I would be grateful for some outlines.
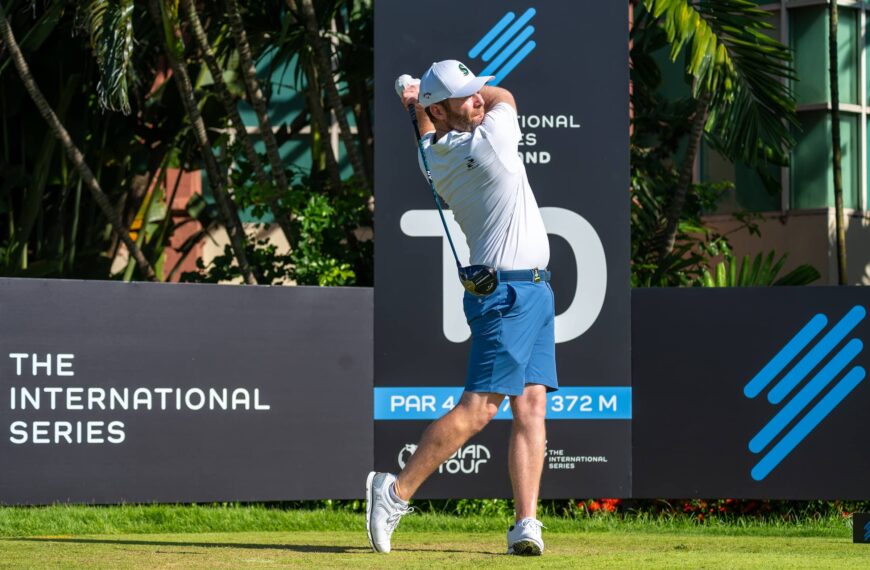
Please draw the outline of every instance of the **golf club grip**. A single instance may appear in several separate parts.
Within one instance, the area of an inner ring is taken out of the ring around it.
[[[410,103],[407,108],[412,122],[417,140],[420,141],[422,137],[419,128],[418,120],[417,119],[415,105]]]
[[[416,110],[414,104],[410,104],[407,108],[409,113],[414,130],[419,151],[426,173],[427,179],[429,183],[437,204],[440,206],[439,198],[434,187],[434,181],[432,180],[431,173],[422,144],[422,137],[419,129],[419,125],[416,114]]]

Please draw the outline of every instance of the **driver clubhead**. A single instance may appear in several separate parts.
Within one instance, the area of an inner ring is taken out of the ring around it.
[[[465,290],[474,295],[479,296],[486,296],[494,292],[498,285],[498,273],[494,268],[483,265],[473,265],[459,268],[459,278]]]

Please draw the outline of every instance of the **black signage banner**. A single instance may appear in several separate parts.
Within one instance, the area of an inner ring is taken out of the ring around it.
[[[870,513],[864,512],[853,513],[852,525],[853,527],[853,543],[859,543],[870,544]]]
[[[372,289],[187,285],[0,279],[0,504],[39,504],[60,501],[89,503],[247,501],[359,497],[372,462]]]
[[[419,77],[434,60],[459,59],[478,75],[496,75],[493,84],[509,89],[516,97],[523,135],[520,152],[550,237],[552,282],[556,297],[557,366],[562,389],[551,396],[548,417],[548,453],[542,486],[542,497],[629,495],[631,486],[630,427],[631,418],[629,261],[628,52],[627,3],[585,0],[579,2],[492,0],[475,4],[473,17],[456,17],[469,11],[467,2],[446,0],[424,14],[416,4],[395,0],[379,0],[375,17],[375,70],[377,229],[375,316],[375,469],[396,472],[413,450],[425,426],[451,408],[462,392],[470,333],[462,311],[462,290],[432,195],[418,168],[412,126],[393,88],[395,78],[404,73]],[[510,423],[505,412],[452,458],[421,488],[419,497],[510,497],[506,455]],[[466,240],[448,210],[447,215],[461,257],[467,262]]]
[[[248,501],[362,497],[364,474],[374,466],[395,471],[407,461],[423,428],[462,394],[459,386],[378,386],[372,399],[372,289],[282,288],[0,279],[0,504],[153,502]],[[865,377],[868,293],[864,288],[646,289],[633,290],[633,387],[569,385],[551,397],[548,447],[542,495],[557,498],[587,496],[772,498],[776,499],[867,499],[869,462],[861,424],[870,396]],[[427,485],[424,497],[497,497],[511,494],[506,473],[509,417],[504,409],[490,426],[443,464]]]
[[[870,404],[870,389],[864,375],[870,360],[863,349],[870,330],[866,316],[870,293],[862,287],[755,288],[751,289],[634,289],[632,300],[634,418],[633,465],[634,497],[718,497],[788,499],[866,499],[870,494],[870,461],[862,422]]]

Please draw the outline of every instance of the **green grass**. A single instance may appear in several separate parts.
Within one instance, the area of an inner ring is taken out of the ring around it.
[[[45,507],[0,507],[0,537],[14,537],[39,535],[126,534],[288,531],[354,531],[364,527],[364,515],[343,510],[288,510],[256,505],[231,505],[126,505],[103,507],[72,505],[60,505]],[[542,517],[548,531],[554,533],[589,532],[680,532],[692,534],[741,536],[745,535],[843,537],[851,536],[850,520],[840,515],[798,518],[788,521],[779,519],[767,520],[752,518],[711,518],[702,524],[690,517],[681,515],[664,516],[632,515],[621,516],[597,515],[576,518]],[[494,516],[457,516],[427,513],[416,513],[403,519],[402,528],[409,531],[478,532],[501,532],[508,526],[509,518]]]
[[[841,516],[810,518],[792,522],[745,519],[714,519],[701,525],[689,517],[599,516],[574,519],[544,518],[547,550],[543,558],[531,560],[504,556],[504,533],[508,522],[499,517],[459,517],[430,514],[405,516],[394,537],[394,553],[379,556],[369,551],[362,515],[343,511],[306,511],[273,509],[260,506],[208,506],[131,505],[114,507],[61,506],[0,509],[0,568],[160,568],[317,567],[413,568],[449,565],[482,567],[501,566],[628,568],[870,568],[870,546],[852,544],[849,520]]]
[[[90,535],[0,539],[0,568],[60,567],[65,568],[190,568],[289,567],[336,568],[353,567],[376,568],[438,568],[446,565],[471,567],[526,567],[530,565],[563,568],[590,566],[597,568],[802,568],[860,568],[870,566],[870,547],[851,544],[846,538],[749,536],[706,536],[698,533],[600,532],[546,533],[546,553],[541,559],[518,559],[504,555],[504,538],[501,533],[473,533],[409,531],[400,527],[394,538],[394,551],[388,555],[371,553],[363,531],[327,531],[238,533]]]
[[[0,537],[16,537],[43,534],[113,534],[295,531],[354,531],[364,527],[364,515],[343,510],[287,510],[259,505],[135,505],[101,506],[60,505],[44,507],[0,507]],[[542,516],[549,533],[589,532],[679,532],[709,535],[742,535],[850,537],[850,520],[840,515],[809,516],[788,521],[751,518],[711,518],[702,524],[690,517],[681,515],[664,515],[655,517],[641,514],[621,516],[601,515],[572,518]],[[456,516],[426,513],[403,518],[402,528],[411,531],[502,532],[510,521],[507,517],[489,516]]]

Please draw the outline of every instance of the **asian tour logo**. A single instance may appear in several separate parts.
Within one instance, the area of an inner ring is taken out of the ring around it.
[[[400,469],[404,469],[407,462],[417,449],[417,444],[407,444],[399,451],[397,462]]]
[[[779,377],[768,393],[767,400],[777,406],[798,388],[797,392],[749,442],[750,452],[764,455],[750,472],[756,482],[765,479],[865,378],[865,369],[859,365],[849,368],[852,362],[863,349],[863,342],[858,338],[845,339],[866,316],[865,307],[855,305],[835,324],[822,335],[828,326],[828,316],[817,313],[744,387],[744,395],[751,399],[757,396]],[[805,411],[833,382],[833,387],[805,412]],[[835,353],[820,369],[815,370],[831,353]],[[804,352],[819,335],[823,336],[814,345]],[[803,352],[802,357],[792,366],[793,361]],[[800,386],[808,378],[807,382]]]
[[[468,56],[473,59],[479,56],[483,63],[488,63],[479,75],[491,75],[496,77],[488,84],[497,85],[521,62],[535,49],[536,45],[535,41],[529,39],[535,30],[533,26],[527,24],[537,12],[534,8],[529,8],[517,19],[515,12],[508,12],[468,51]]]
[[[456,474],[460,473],[465,474],[478,474],[481,466],[487,463],[491,456],[490,451],[485,446],[477,444],[461,447],[442,464],[439,466],[438,473]],[[400,451],[398,455],[398,464],[400,469],[404,469],[407,462],[417,449],[417,444],[406,444]]]

